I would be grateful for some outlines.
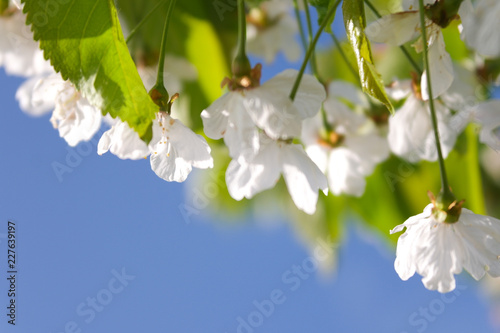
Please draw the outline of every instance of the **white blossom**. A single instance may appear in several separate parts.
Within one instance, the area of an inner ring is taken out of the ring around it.
[[[83,97],[69,81],[64,81],[59,74],[54,73],[46,76],[36,76],[28,80],[20,86],[16,94],[21,109],[31,115],[38,116],[53,110],[51,120],[54,128],[58,129],[60,136],[64,138],[70,146],[76,146],[79,142],[90,140],[100,127],[102,118],[101,111],[91,105],[88,100]]]
[[[462,27],[461,36],[469,47],[475,50],[481,55],[487,58],[495,58],[500,56],[500,19],[500,2],[496,0],[476,0],[474,7],[470,0],[464,0],[460,7],[459,12],[462,22]]]
[[[313,119],[304,121],[302,137],[307,153],[323,173],[327,174],[330,191],[336,195],[344,193],[360,197],[364,192],[366,182],[365,177],[372,173],[376,165],[386,159],[389,155],[387,140],[379,135],[375,124],[365,116],[350,109],[339,99],[343,98],[356,105],[368,105],[360,90],[349,84],[335,81],[329,85],[329,95],[324,104],[324,109],[326,113],[326,120],[332,128],[332,132],[327,132],[324,128],[322,116],[318,115]]]
[[[103,134],[98,144],[98,154],[102,155],[108,151],[122,159],[131,159],[135,160],[145,158],[150,154],[150,162],[152,170],[161,178],[167,181],[183,182],[187,178],[193,167],[202,169],[213,168],[213,160],[210,154],[210,148],[204,138],[182,124],[182,122],[173,118],[164,112],[157,112],[157,118],[152,122],[153,137],[148,146],[126,122],[119,121]]]
[[[406,226],[406,231],[398,238],[396,258],[394,266],[396,271],[402,280],[407,280],[417,272],[423,277],[422,281],[426,288],[444,293],[454,290],[456,285],[454,274],[459,274],[464,268],[477,280],[483,277],[487,271],[493,277],[500,277],[500,220],[488,216],[478,215],[463,207],[458,222],[452,223],[439,222],[432,213],[433,204],[429,204],[422,213],[412,217],[394,228],[391,233],[401,232]]]
[[[279,140],[273,140],[261,132],[260,139],[260,148],[258,152],[251,160],[240,163],[236,160],[231,161],[226,172],[226,183],[230,194],[235,200],[249,199],[258,193],[274,187],[282,174],[292,199],[297,207],[308,214],[314,214],[318,197],[318,190],[322,190],[326,194],[328,190],[326,177],[304,151],[301,145],[289,143]]]
[[[290,69],[284,71],[258,87],[240,90],[229,91],[202,112],[201,116],[203,120],[205,134],[210,138],[217,140],[223,137],[232,158],[249,158],[259,150],[259,129],[264,131],[272,139],[286,139],[300,136],[302,120],[312,117],[318,112],[322,102],[326,96],[323,86],[311,75],[304,75],[294,101],[288,98],[298,72]]]
[[[257,56],[263,57],[267,64],[272,62],[279,51],[283,51],[285,55],[290,62],[294,62],[299,59],[301,52],[301,48],[296,39],[298,28],[295,18],[292,18],[290,14],[292,7],[292,2],[289,0],[272,0],[263,2],[259,7],[252,8],[247,16],[247,51]]]
[[[200,135],[195,134],[192,130],[186,127],[179,121],[162,112],[158,112],[158,118],[153,126],[153,135],[150,161],[152,170],[161,178],[167,181],[183,182],[187,178],[193,167],[202,169],[213,168],[213,160],[210,154],[210,148],[204,138]]]
[[[493,149],[500,152],[500,100],[494,99],[479,104],[472,108],[471,112],[473,121],[481,125],[480,140],[483,143],[489,145]]]
[[[384,16],[368,25],[365,32],[369,39],[375,42],[382,43],[387,43],[391,45],[402,45],[416,38],[421,35],[420,17],[418,10],[418,1],[412,0],[403,2],[405,11]],[[427,44],[429,48],[429,60],[432,84],[432,93],[434,98],[438,97],[446,91],[451,85],[454,79],[454,72],[451,58],[446,50],[444,41],[440,26],[432,22],[430,19],[426,18]],[[427,83],[427,73],[424,71],[421,78],[422,97],[425,101],[429,99]],[[413,45],[417,52],[423,52],[423,47],[422,38],[419,38]],[[427,5],[435,1],[427,1]]]
[[[422,101],[412,90],[410,81],[406,81],[399,84],[394,89],[388,89],[388,93],[394,97],[399,97],[408,96],[406,100],[400,109],[396,110],[395,114],[389,118],[389,123],[388,140],[391,151],[395,154],[412,162],[417,162],[421,160],[434,161],[438,159],[435,139],[428,101]],[[448,107],[438,100],[434,100],[434,104],[435,108],[442,151],[444,157],[446,157],[454,147],[458,134],[462,131],[465,125],[457,122]]]
[[[108,131],[104,132],[98,144],[98,154],[101,155],[109,151],[121,159],[128,159],[137,160],[143,158],[147,158],[150,152],[150,148],[148,146],[128,124],[119,120],[115,120],[115,124]]]
[[[30,27],[25,24],[26,17],[20,9],[10,8],[9,11],[12,9],[12,13],[4,16],[0,16],[0,66],[4,67],[7,74],[27,77],[47,73],[53,71],[49,62],[44,59],[43,53],[39,48],[38,42],[34,41]]]

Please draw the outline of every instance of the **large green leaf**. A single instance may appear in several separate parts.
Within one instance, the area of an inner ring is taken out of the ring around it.
[[[63,78],[70,81],[97,107],[101,109],[103,114],[109,114],[113,117],[119,117],[137,131],[144,140],[149,141],[151,133],[151,122],[158,108],[152,101],[144,87],[124,40],[113,0],[69,0],[64,1],[42,0],[22,0],[25,4],[24,9],[27,14],[27,24],[31,24],[35,39],[40,41],[40,46],[44,51],[45,57],[49,59],[56,71],[61,73]]]
[[[364,91],[382,103],[393,113],[394,109],[386,94],[382,80],[374,65],[370,44],[364,32],[366,25],[366,21],[363,1],[355,0],[343,0],[343,14],[345,27],[348,39],[354,51],[357,61],[361,83]]]

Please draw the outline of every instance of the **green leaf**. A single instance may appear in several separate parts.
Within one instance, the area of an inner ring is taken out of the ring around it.
[[[364,32],[366,26],[366,22],[363,1],[355,0],[344,0],[343,5],[343,14],[345,27],[348,39],[354,51],[357,61],[360,78],[363,90],[371,96],[383,103],[391,113],[394,113],[394,109],[388,98],[381,78],[374,65],[370,44]]]
[[[325,19],[327,14],[332,7],[336,4],[337,0],[310,0],[309,3],[316,8],[316,9],[318,13],[318,25],[322,25]],[[332,32],[331,28],[335,15],[331,15],[325,29],[326,32],[330,33]]]
[[[31,24],[35,39],[39,42],[45,56],[65,80],[70,80],[93,105],[101,109],[102,113],[117,117],[126,122],[147,142],[151,139],[151,123],[158,109],[149,96],[138,73],[124,40],[113,0],[75,0],[63,1],[41,0],[22,0],[25,4],[24,10],[27,14],[27,24]]]

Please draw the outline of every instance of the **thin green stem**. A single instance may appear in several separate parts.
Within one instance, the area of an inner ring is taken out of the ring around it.
[[[164,0],[159,2],[158,2],[144,18],[137,24],[135,28],[131,31],[126,39],[126,43],[130,43],[129,42],[134,36],[137,32],[147,21],[151,16],[151,15],[155,13],[160,6],[164,4],[166,0]]]
[[[416,62],[411,56],[407,48],[403,45],[402,45],[398,47],[400,48],[400,49],[403,53],[412,66],[419,75],[422,75],[422,70],[418,64]],[[365,3],[375,15],[379,18],[383,17],[382,16],[369,0],[364,0]]]
[[[167,43],[166,44],[168,30],[171,16],[174,7],[177,0],[170,0],[169,5],[166,16],[163,33],[160,51],[158,67],[157,78],[155,86],[156,87],[160,86],[164,89],[164,67],[166,51],[166,47]]]
[[[316,33],[308,48],[304,59],[292,89],[289,97],[292,101],[294,100],[304,73],[308,62],[310,58],[313,53],[318,40],[321,34],[326,27],[331,17],[335,14],[337,7],[342,0],[337,0],[335,4],[331,7],[326,16],[324,20]]]
[[[298,5],[298,0],[293,0],[294,4],[294,10],[297,22],[299,29],[301,42],[303,46],[304,51],[307,50],[307,43],[304,30],[302,23],[301,16],[300,18],[300,13]]]
[[[237,4],[238,16],[238,37],[237,52],[233,61],[232,68],[233,76],[238,77],[249,76],[251,71],[251,67],[250,62],[246,54],[246,19],[245,4],[244,0],[238,0]]]
[[[439,164],[441,175],[441,180],[442,190],[443,194],[451,194],[448,182],[441,146],[439,135],[437,118],[434,103],[432,91],[432,85],[430,68],[428,55],[427,32],[425,28],[425,17],[424,4],[423,0],[419,0],[419,7],[420,17],[423,45],[423,51],[424,65],[426,72],[428,91],[429,103],[433,128],[434,132],[437,151]]]
[[[307,0],[303,0],[303,3],[305,11],[307,24],[308,32],[308,39],[309,43],[311,43],[313,38],[313,31],[311,17],[309,9],[308,1]],[[310,62],[312,71],[316,77],[317,75],[318,77],[317,69],[315,53],[314,51],[312,52]]]
[[[245,56],[246,58],[246,17],[244,0],[238,0],[238,41],[237,52],[238,56]]]

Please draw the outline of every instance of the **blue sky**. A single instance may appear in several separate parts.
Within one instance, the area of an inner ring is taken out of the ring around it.
[[[487,301],[477,294],[478,284],[469,282],[466,275],[459,277],[460,293],[443,301],[440,294],[425,290],[417,276],[406,282],[400,281],[393,269],[394,254],[372,238],[359,233],[354,222],[345,243],[341,246],[339,268],[335,278],[325,279],[313,268],[307,277],[286,273],[307,261],[309,255],[284,220],[272,228],[262,228],[252,219],[230,227],[217,223],[218,218],[200,215],[186,225],[177,207],[184,201],[184,185],[163,182],[150,169],[148,161],[122,161],[111,155],[97,156],[94,143],[71,150],[52,128],[47,117],[31,118],[19,110],[13,95],[22,80],[5,76],[2,71],[0,78],[1,109],[0,128],[2,161],[0,165],[0,236],[5,236],[8,219],[14,219],[18,227],[17,324],[15,328],[7,324],[6,241],[0,237],[0,305],[0,332],[38,332],[49,333],[72,332],[239,332],[250,332],[237,318],[241,319],[255,332],[398,332],[490,332]],[[64,174],[60,183],[53,170],[53,162],[64,164],[68,155],[77,154],[71,162],[72,172]],[[271,312],[270,299],[278,300]],[[433,308],[426,318],[421,312]],[[262,309],[259,316],[255,301]]]

